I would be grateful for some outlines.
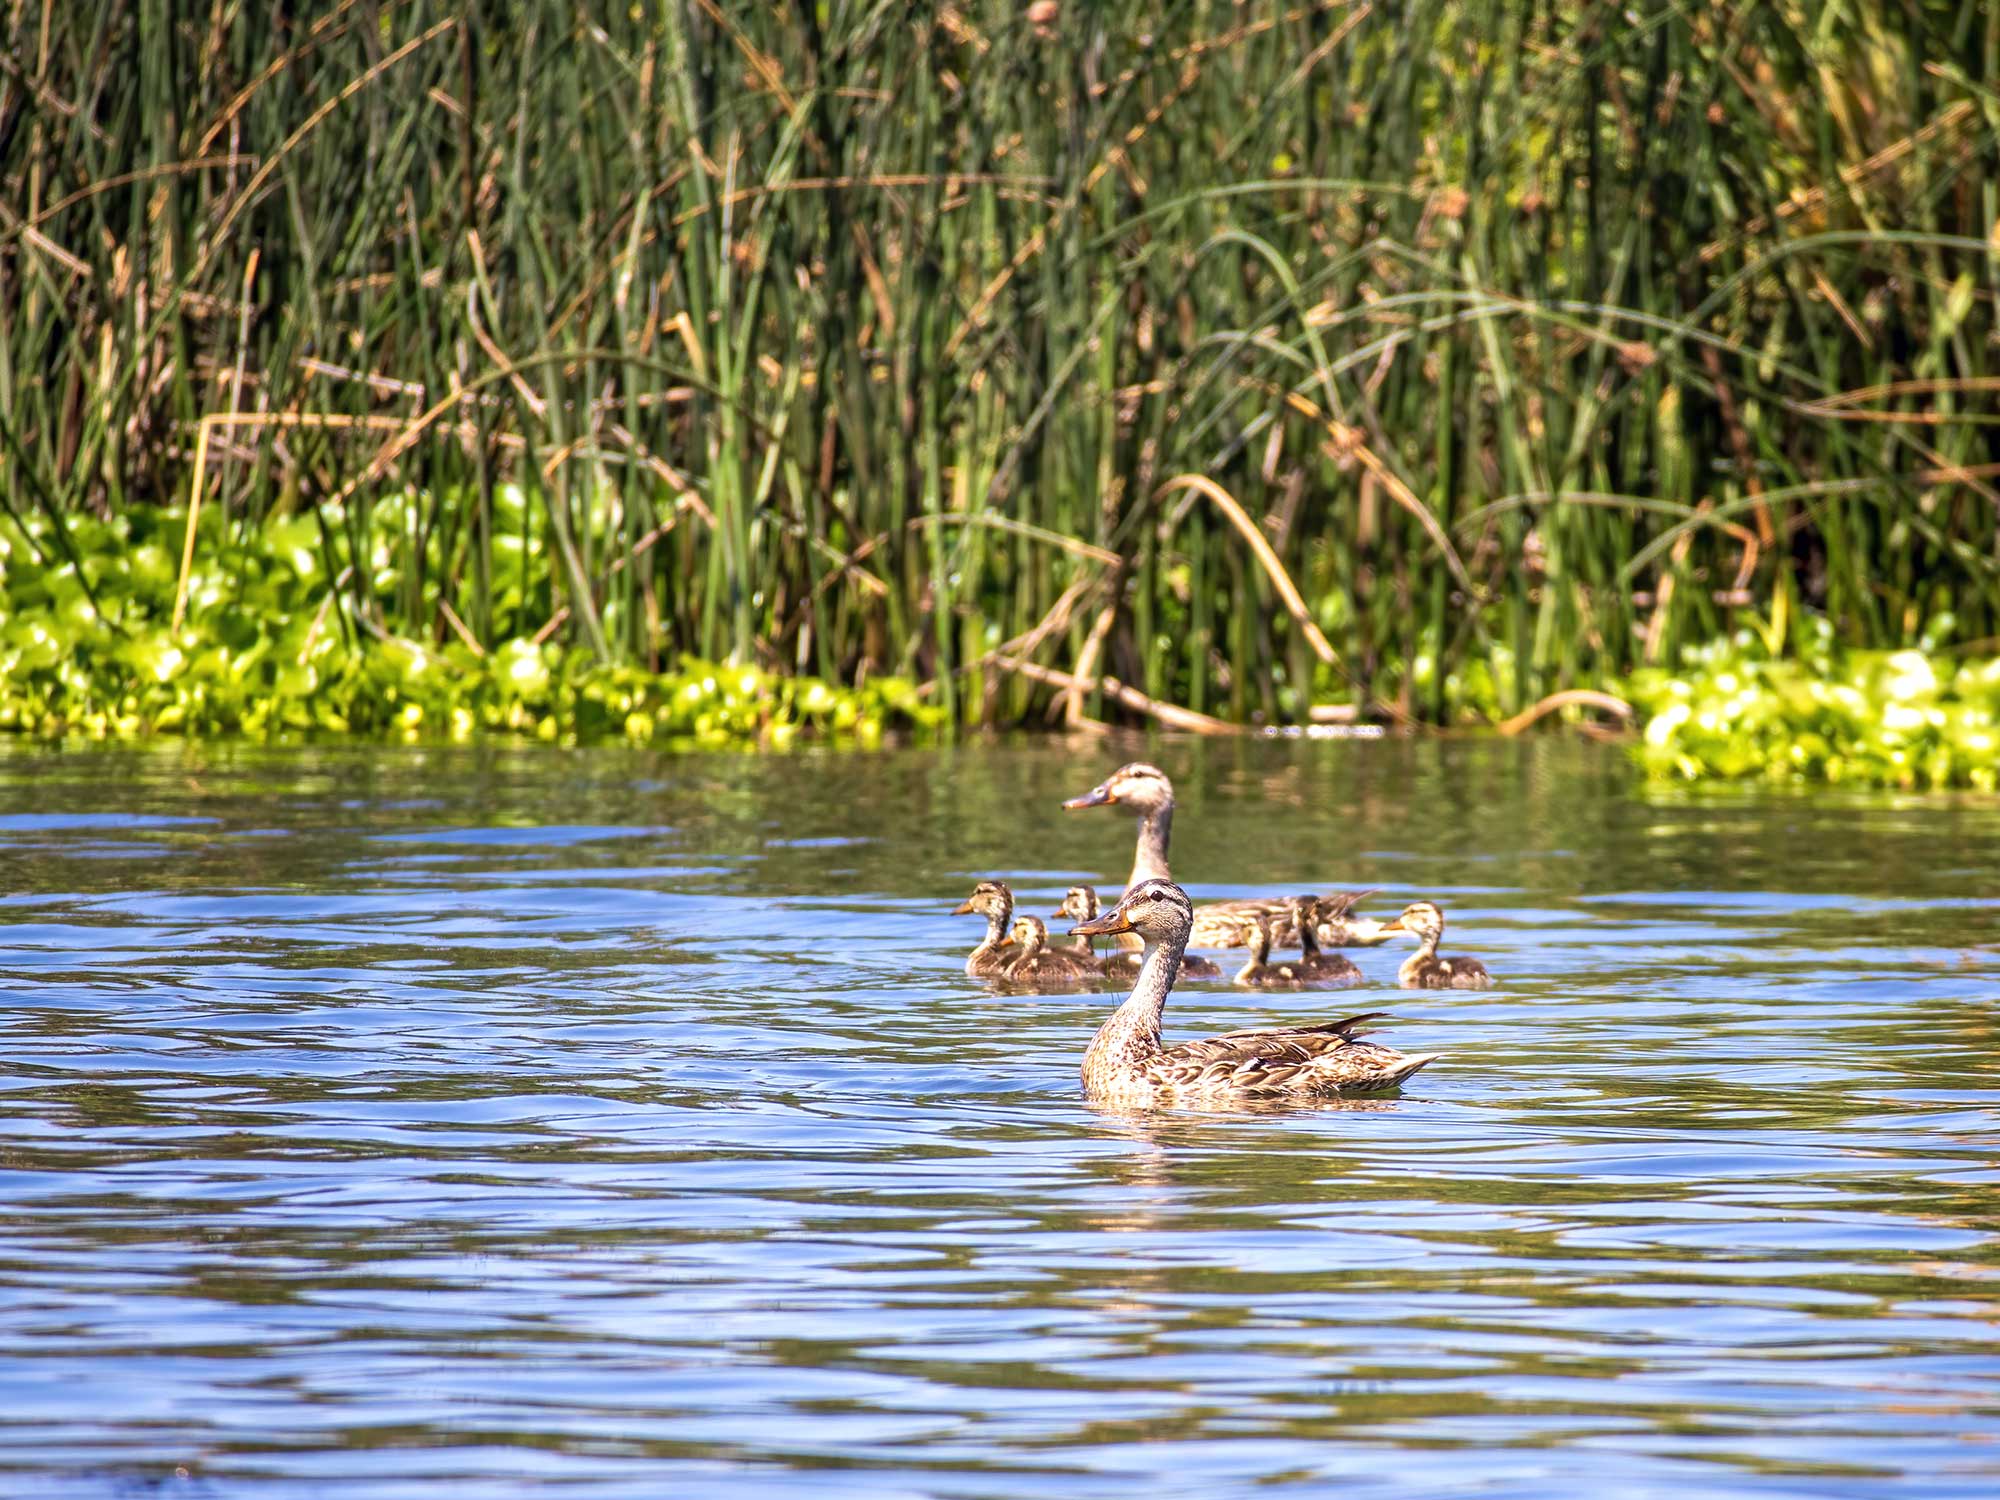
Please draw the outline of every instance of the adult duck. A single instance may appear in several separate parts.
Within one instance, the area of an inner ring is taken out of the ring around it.
[[[1168,857],[1175,801],[1172,783],[1163,771],[1147,763],[1130,763],[1118,769],[1091,791],[1063,802],[1064,809],[1075,810],[1100,806],[1126,806],[1137,814],[1137,843],[1127,893],[1147,879],[1172,880]],[[1195,946],[1211,948],[1247,947],[1254,927],[1275,915],[1290,923],[1289,902],[1267,898],[1248,898],[1204,903],[1194,908],[1196,922],[1190,939]],[[1329,895],[1327,914],[1343,918],[1319,935],[1331,947],[1376,941],[1369,919],[1360,919],[1351,926],[1344,923],[1350,908],[1368,892]],[[1280,941],[1296,941],[1287,930]]]
[[[1357,1039],[1353,1032],[1379,1012],[1313,1026],[1241,1031],[1169,1047],[1163,1044],[1160,1023],[1194,927],[1194,908],[1182,889],[1168,880],[1148,878],[1133,885],[1113,910],[1070,930],[1076,937],[1136,933],[1145,944],[1139,977],[1129,997],[1096,1033],[1082,1061],[1082,1080],[1089,1094],[1116,1103],[1213,1105],[1279,1099],[1307,1100],[1396,1087],[1434,1059],[1435,1054],[1404,1055],[1392,1048]]]

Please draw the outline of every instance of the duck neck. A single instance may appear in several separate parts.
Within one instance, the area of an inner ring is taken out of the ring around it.
[[[1083,922],[1095,920],[1099,914],[1095,899],[1078,903],[1078,909],[1073,912],[1066,912],[1074,921]],[[1096,954],[1095,940],[1093,936],[1086,935],[1078,938],[1072,946],[1085,956],[1094,958]]]
[[[1138,978],[1128,998],[1099,1030],[1086,1053],[1084,1063],[1086,1078],[1109,1069],[1134,1068],[1161,1050],[1161,1018],[1187,946],[1186,933],[1164,942],[1147,940]]]
[[[1011,908],[1003,907],[987,911],[988,928],[985,937],[975,952],[983,953],[997,951],[1007,938],[1011,915]]]
[[[1127,887],[1127,892],[1146,879],[1171,880],[1168,857],[1173,811],[1172,803],[1168,802],[1141,813],[1138,822],[1138,832],[1134,863]]]
[[[1419,948],[1399,965],[1399,982],[1406,986],[1436,960],[1437,950],[1441,934],[1420,934]]]

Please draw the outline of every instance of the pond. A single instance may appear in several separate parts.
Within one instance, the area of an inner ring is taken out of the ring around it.
[[[498,1496],[1209,1497],[1235,1495],[1991,1496],[2000,1486],[2000,1113],[1993,800],[1655,789],[1615,749],[1553,740],[1338,743],[1027,742],[944,750],[754,758],[541,749],[0,748],[0,1019],[8,1061],[0,1103],[0,1493],[39,1496]],[[1079,1095],[1077,1060],[1115,995],[1000,995],[961,974],[980,922],[949,913],[979,876],[1000,875],[1040,914],[1079,876],[1115,891],[1132,857],[1129,817],[1057,805],[1140,753],[1176,776],[1175,872],[1198,897],[1374,885],[1379,916],[1421,893],[1448,909],[1447,949],[1480,955],[1503,982],[1489,994],[1394,991],[1397,948],[1353,953],[1374,983],[1353,994],[1249,995],[1212,982],[1176,993],[1169,1037],[1388,1007],[1380,1041],[1444,1055],[1398,1096],[1280,1113],[1099,1112]]]

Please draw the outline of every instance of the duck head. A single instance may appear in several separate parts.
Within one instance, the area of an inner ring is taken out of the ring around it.
[[[1091,791],[1064,801],[1064,809],[1075,810],[1104,805],[1123,805],[1143,814],[1174,804],[1172,783],[1163,771],[1147,763],[1130,763],[1118,769]]]
[[[1023,949],[1021,957],[1023,961],[1032,960],[1045,946],[1047,934],[1045,925],[1040,918],[1032,916],[1022,916],[1017,918],[1010,934],[1012,941]]]
[[[1179,940],[1184,944],[1193,924],[1193,906],[1184,891],[1172,881],[1152,879],[1143,881],[1131,888],[1111,911],[1070,928],[1071,936],[1095,936],[1134,932],[1151,944]]]
[[[1432,902],[1412,902],[1397,917],[1382,925],[1378,930],[1381,935],[1405,931],[1422,940],[1434,943],[1440,939],[1444,930],[1444,918],[1440,909]]]
[[[1063,901],[1054,915],[1080,921],[1089,921],[1100,914],[1100,905],[1094,888],[1090,886],[1074,886],[1067,891]]]
[[[1003,883],[994,881],[980,881],[969,897],[953,910],[953,915],[979,914],[998,919],[1003,924],[1011,918],[1013,906],[1013,898],[1010,888]]]

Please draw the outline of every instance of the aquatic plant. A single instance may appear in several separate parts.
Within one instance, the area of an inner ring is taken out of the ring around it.
[[[1851,646],[1905,648],[1947,607],[1967,640],[2000,635],[2000,496],[1983,403],[2000,371],[1993,284],[2000,33],[1963,5],[1862,1],[1829,25],[1814,7],[1233,4],[883,8],[423,0],[283,8],[114,0],[7,8],[0,71],[0,503],[45,518],[52,554],[75,564],[116,519],[192,499],[225,524],[197,537],[209,587],[255,608],[257,537],[288,526],[323,554],[329,632],[353,650],[368,631],[502,655],[525,632],[615,669],[699,657],[843,682],[913,677],[954,723],[1117,712],[1106,673],[1148,699],[1234,720],[1304,720],[1315,707],[1418,720],[1507,716],[1725,633],[1738,609],[1826,616]],[[396,511],[386,592],[333,588],[332,536],[374,536],[377,507]],[[144,568],[181,572],[171,540]]]
[[[1674,778],[1750,778],[1808,780],[1892,787],[2000,789],[2000,657],[1962,660],[1919,648],[1894,652],[1839,650],[1823,626],[1795,658],[1775,660],[1753,631],[1691,652],[1677,671],[1648,670],[1634,675],[1623,690],[1647,715],[1639,756],[1652,775]]]
[[[927,734],[941,718],[905,681],[878,677],[855,689],[761,668],[681,659],[663,672],[638,664],[607,664],[542,632],[509,634],[494,650],[443,629],[417,640],[377,623],[375,607],[402,589],[394,536],[417,504],[374,506],[358,552],[350,553],[338,513],[326,538],[306,519],[278,520],[247,537],[228,538],[216,516],[206,521],[189,587],[191,606],[177,629],[172,620],[186,513],[141,507],[106,518],[72,517],[67,534],[78,561],[57,556],[48,519],[0,520],[0,731],[105,738],[167,733],[294,737],[352,734],[415,740],[510,735],[567,743],[612,739],[703,747],[787,747],[802,739],[873,746],[888,732]],[[329,580],[323,542],[338,572]],[[503,594],[520,604],[538,593]]]

